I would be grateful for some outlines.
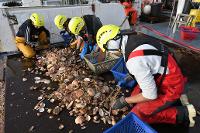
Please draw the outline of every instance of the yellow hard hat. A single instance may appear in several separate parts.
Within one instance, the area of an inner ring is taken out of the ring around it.
[[[59,28],[57,29],[64,29],[63,25],[65,25],[63,24],[67,21],[67,17],[63,15],[57,15],[54,20],[55,25]]]
[[[34,25],[39,27],[44,26],[44,17],[41,15],[36,13],[32,13],[32,15],[30,17],[31,21],[32,19],[33,25]]]
[[[115,38],[119,32],[120,31],[120,27],[119,27],[115,25],[109,24],[111,25],[105,25],[101,27],[98,31],[96,36],[96,40],[98,45],[101,49],[104,53],[105,51],[105,47],[103,46],[107,44],[106,43],[110,40]]]
[[[78,35],[85,25],[85,21],[80,17],[73,17],[70,21],[68,25],[68,27],[71,32],[72,33],[76,35]]]

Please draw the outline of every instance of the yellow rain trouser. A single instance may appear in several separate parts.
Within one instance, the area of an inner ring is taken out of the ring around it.
[[[16,45],[18,49],[22,52],[25,57],[30,58],[34,57],[36,53],[35,53],[34,49],[30,46],[26,44],[25,39],[24,37],[17,37],[16,35]],[[38,49],[43,49],[48,48],[48,44],[47,37],[45,32],[41,32],[38,39],[39,42],[39,46],[35,48]]]
[[[84,42],[82,42],[80,47],[80,51],[82,51],[84,44]],[[76,44],[72,44],[74,45],[70,45],[70,49],[71,48],[75,49],[76,48]]]

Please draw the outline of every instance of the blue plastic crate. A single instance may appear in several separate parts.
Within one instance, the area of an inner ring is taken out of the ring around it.
[[[130,112],[126,117],[121,120],[112,127],[103,132],[104,133],[157,133],[156,131],[147,124],[138,118],[134,113]]]
[[[128,73],[128,71],[125,64],[124,59],[122,56],[119,60],[111,70],[112,73],[116,81],[119,83],[124,80],[124,79]],[[125,86],[121,86],[123,89],[123,87],[127,88],[131,88],[132,89],[136,83],[136,81],[134,80],[132,80],[130,81],[126,83],[125,82]]]

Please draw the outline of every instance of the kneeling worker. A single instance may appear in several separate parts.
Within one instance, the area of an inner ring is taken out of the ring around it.
[[[130,75],[134,76],[138,84],[134,89],[130,97],[125,97],[123,96],[116,100],[112,106],[112,109],[120,109],[130,104],[134,104],[134,105],[131,111],[134,113],[144,121],[148,123],[167,123],[171,124],[182,123],[190,123],[189,125],[190,127],[194,126],[195,122],[193,118],[196,117],[196,110],[192,104],[186,104],[186,102],[184,106],[178,106],[175,104],[180,97],[183,92],[184,87],[185,83],[184,77],[181,70],[172,56],[168,51],[168,49],[156,39],[142,34],[134,35],[136,34],[127,34],[122,32],[118,26],[112,25],[106,25],[99,29],[96,37],[97,43],[102,50],[103,51],[121,51],[125,60],[126,66],[128,70]]]
[[[68,25],[69,30],[76,36],[77,40],[77,46],[79,48],[83,42],[84,44],[83,48],[80,54],[80,57],[83,59],[85,55],[90,53],[93,52],[97,52],[98,50],[98,48],[96,44],[96,34],[99,29],[102,25],[102,24],[99,18],[93,15],[85,15],[81,17],[73,17],[70,21]]]
[[[50,42],[50,34],[48,30],[44,27],[44,18],[40,14],[34,13],[30,16],[30,19],[27,19],[19,28],[19,30],[16,35],[16,44],[18,49],[22,52],[25,57],[30,58],[34,57],[36,53],[35,52],[36,49],[43,49],[48,48],[48,46]]]
[[[73,35],[68,28],[69,20],[70,22],[71,18],[67,18],[66,16],[62,15],[57,15],[54,20],[54,22],[58,29],[62,30],[60,33],[60,34],[64,40],[64,46],[67,47],[70,45],[70,47],[74,47],[72,46],[76,45],[77,41],[75,39],[74,33]]]

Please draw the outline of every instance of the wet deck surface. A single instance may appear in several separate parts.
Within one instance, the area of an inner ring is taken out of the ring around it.
[[[81,131],[80,127],[74,124],[74,117],[69,117],[67,111],[65,110],[58,116],[54,117],[53,119],[49,119],[49,115],[45,113],[40,116],[41,117],[36,116],[37,111],[32,110],[37,102],[37,98],[41,93],[38,91],[32,91],[28,88],[34,85],[34,79],[33,79],[36,75],[31,73],[27,71],[22,71],[25,69],[33,65],[33,61],[27,61],[19,60],[19,58],[12,58],[14,57],[8,59],[7,63],[6,74],[5,79],[6,77],[6,104],[5,108],[6,112],[5,129],[5,133],[28,133],[30,128],[30,127],[34,126],[34,129],[30,132],[37,133],[54,133],[67,132],[72,129],[76,133],[100,133],[111,126],[107,125],[90,123],[86,129],[82,130]],[[182,125],[174,125],[160,124],[153,125],[151,126],[160,133],[170,133],[168,132],[175,133],[199,133],[200,129],[200,119],[198,118],[195,128],[188,128]],[[200,104],[198,100],[200,95],[199,87],[200,83],[196,82],[190,85],[191,90],[189,91],[190,101],[200,108]],[[59,130],[58,127],[61,123],[65,125],[65,127],[63,130]],[[47,103],[46,101],[47,107],[51,107],[56,105]],[[25,82],[21,81],[23,77],[29,79]],[[57,87],[56,83],[49,85],[55,88]],[[105,77],[110,78],[110,73]],[[57,119],[60,118],[60,120]]]
[[[34,126],[33,133],[58,133],[63,132],[67,133],[69,130],[73,130],[76,133],[90,133],[88,132],[96,133],[100,133],[104,130],[110,126],[107,125],[90,123],[86,129],[82,130],[79,128],[81,127],[74,124],[74,119],[76,118],[69,116],[67,111],[66,110],[62,111],[60,115],[59,116],[55,116],[53,119],[49,119],[49,114],[45,113],[43,113],[40,117],[36,116],[37,112],[33,110],[34,107],[38,101],[37,102],[37,97],[39,97],[41,93],[38,91],[31,91],[29,88],[34,85],[34,78],[36,75],[29,72],[22,71],[26,68],[30,67],[33,63],[29,61],[25,61],[23,62],[19,61],[19,58],[10,58],[12,59],[8,59],[7,63],[6,74],[6,104],[5,108],[6,112],[5,127],[5,133],[28,133],[30,128],[30,127]],[[66,127],[62,130],[58,130],[59,124],[64,124],[65,126]],[[55,105],[51,104],[46,101],[46,107],[54,107]],[[49,84],[52,88],[56,88],[57,87],[56,83]],[[23,77],[29,79],[25,82],[21,81]],[[42,85],[41,88],[43,87]]]

